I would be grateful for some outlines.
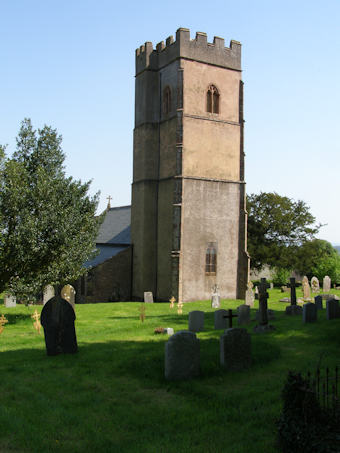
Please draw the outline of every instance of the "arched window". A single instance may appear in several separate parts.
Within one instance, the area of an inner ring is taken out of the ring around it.
[[[209,243],[206,251],[205,272],[206,275],[216,275],[217,263],[217,255],[215,243]]]
[[[217,89],[214,85],[210,85],[207,92],[207,112],[211,113],[215,113],[218,114],[219,112],[219,93]]]
[[[165,114],[169,114],[167,113],[171,112],[171,91],[169,86],[166,86],[163,92],[163,113]]]

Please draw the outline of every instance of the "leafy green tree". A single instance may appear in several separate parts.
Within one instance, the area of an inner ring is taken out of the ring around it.
[[[35,132],[29,119],[25,119],[22,123],[17,139],[17,148],[11,159],[5,159],[2,146],[2,162],[0,177],[1,190],[0,197],[0,220],[1,224],[0,241],[0,292],[7,288],[22,299],[31,299],[47,284],[61,284],[75,280],[84,273],[83,263],[94,254],[95,242],[100,220],[95,215],[99,193],[90,198],[87,193],[91,182],[82,183],[66,176],[63,165],[65,157],[61,148],[62,137],[53,128],[46,126]]]
[[[301,200],[295,201],[287,197],[281,196],[276,193],[268,193],[262,192],[259,194],[251,194],[247,196],[248,225],[248,249],[251,259],[251,267],[255,269],[261,269],[265,264],[286,269],[291,269],[295,267],[298,248],[304,243],[313,239],[315,234],[319,231],[321,225],[315,225],[315,218],[310,212],[308,206]]]
[[[314,239],[314,240],[304,243],[298,251],[296,270],[302,275],[306,275],[309,279],[316,276],[321,282],[325,275],[329,276],[333,282],[340,282],[340,256],[336,249],[327,241],[318,239]]]

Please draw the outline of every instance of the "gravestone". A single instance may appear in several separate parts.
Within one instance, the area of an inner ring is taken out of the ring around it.
[[[323,280],[323,292],[329,292],[331,288],[331,280],[329,276],[325,276]]]
[[[228,320],[229,326],[229,328],[232,328],[232,320],[234,317],[238,317],[237,313],[235,316],[232,312],[232,309],[228,309],[227,311],[227,315],[224,315],[223,317]]]
[[[47,355],[56,355],[62,352],[65,353],[74,353],[78,351],[74,322],[76,318],[74,309],[68,301],[59,296],[55,296],[48,301],[43,307],[40,320],[44,330]]]
[[[165,329],[168,336],[170,336],[174,335],[174,329],[170,327],[169,327]]]
[[[220,308],[220,295],[218,291],[218,287],[216,284],[213,289],[213,292],[211,298],[211,307],[214,308]]]
[[[304,276],[302,280],[303,300],[311,300],[311,290],[307,276]]]
[[[303,323],[309,323],[317,321],[317,308],[315,304],[313,303],[305,303],[303,307]]]
[[[74,310],[75,310],[75,296],[76,292],[72,285],[68,284],[61,289],[61,297],[70,303]]]
[[[193,332],[185,331],[179,331],[170,337],[165,346],[165,378],[169,380],[176,380],[189,379],[199,375],[200,373],[200,343]]]
[[[16,297],[8,293],[6,293],[4,297],[4,304],[6,308],[9,308],[16,307]]]
[[[318,310],[323,309],[323,300],[321,295],[317,295],[319,296],[315,296],[314,299],[316,307]]]
[[[51,299],[51,298],[55,296],[55,291],[53,286],[51,285],[46,285],[43,292],[43,304],[45,305],[47,301]]]
[[[151,292],[144,292],[144,302],[147,303],[153,303],[153,293]]]
[[[221,366],[231,371],[239,371],[250,367],[251,363],[251,338],[246,329],[242,328],[228,328],[220,338],[220,362]]]
[[[271,309],[267,309],[267,313],[268,321],[270,320],[274,320],[275,318],[275,311]],[[255,314],[255,317],[256,321],[259,321],[260,317],[258,309]]]
[[[255,306],[254,305],[255,296],[252,287],[253,289],[253,284],[250,280],[247,285],[247,288],[245,296],[245,304],[251,307]]]
[[[291,305],[287,306],[285,312],[288,315],[298,315],[302,314],[302,310],[303,311],[301,306],[297,305],[296,294],[296,282],[294,277],[293,277],[291,278],[290,279],[290,284],[288,285],[290,289],[291,295],[290,299],[291,303]]]
[[[330,320],[335,319],[340,317],[339,306],[339,301],[334,299],[328,299],[326,302],[326,316],[327,320]]]
[[[238,321],[238,325],[242,325],[247,324],[250,322],[250,306],[249,306],[245,304],[238,307],[237,306]]]
[[[266,282],[266,278],[261,278],[261,281],[259,289],[259,324],[254,327],[253,331],[256,333],[263,333],[275,329],[274,326],[268,324],[268,311],[267,313],[268,308],[267,299],[270,297],[266,289],[270,286]]]
[[[274,285],[272,281],[270,284],[270,289],[274,289]]]
[[[312,293],[319,293],[320,289],[319,280],[318,281],[317,277],[313,276],[311,280],[311,287]]]
[[[259,298],[259,291],[258,286],[255,286],[255,300],[258,300]]]
[[[204,329],[204,312],[202,311],[197,310],[189,312],[189,326],[188,330],[192,332],[196,332],[203,331]]]
[[[226,316],[228,314],[227,310],[223,309],[221,309],[214,312],[214,327],[216,330],[225,329],[227,328],[227,319],[223,317]]]

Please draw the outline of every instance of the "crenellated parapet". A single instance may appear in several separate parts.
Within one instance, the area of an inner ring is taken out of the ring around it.
[[[166,39],[165,43],[162,41],[156,45],[154,50],[152,42],[147,42],[136,50],[136,75],[146,69],[153,70],[157,70],[165,66],[178,58],[183,58],[240,71],[241,69],[241,44],[233,40],[230,41],[230,47],[225,47],[225,42],[223,38],[215,37],[213,43],[207,43],[207,33],[197,32],[195,39],[190,40],[190,30],[185,28],[179,28],[176,33],[176,40],[171,36]]]

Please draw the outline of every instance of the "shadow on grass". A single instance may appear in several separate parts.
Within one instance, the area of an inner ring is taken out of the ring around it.
[[[8,314],[8,313],[4,315],[8,321],[8,324],[15,324],[19,321],[25,321],[28,319],[30,319],[33,313],[25,314]]]

